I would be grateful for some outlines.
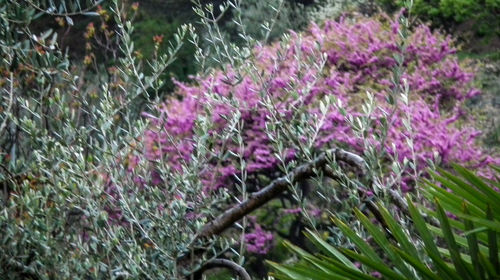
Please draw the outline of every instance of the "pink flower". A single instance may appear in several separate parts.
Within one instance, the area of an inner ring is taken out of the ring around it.
[[[172,171],[182,172],[182,165],[190,160],[195,149],[193,138],[197,119],[210,111],[213,126],[208,133],[213,137],[228,127],[227,118],[239,111],[244,129],[242,136],[244,143],[243,155],[249,174],[278,170],[279,161],[266,128],[271,113],[262,105],[262,96],[272,98],[279,113],[287,121],[292,121],[294,106],[300,100],[304,110],[311,116],[313,123],[319,112],[319,101],[325,96],[333,96],[343,102],[346,113],[353,116],[362,116],[360,109],[361,98],[365,91],[374,92],[379,108],[373,115],[374,121],[371,134],[380,129],[382,116],[381,111],[392,111],[385,98],[392,89],[391,72],[395,64],[393,54],[400,52],[397,46],[399,23],[395,20],[390,21],[390,27],[376,19],[360,18],[354,22],[343,20],[326,22],[323,28],[314,25],[297,40],[297,45],[291,44],[285,48],[278,43],[267,46],[257,45],[254,50],[256,64],[263,77],[254,81],[250,75],[239,77],[236,70],[228,66],[226,71],[216,70],[210,75],[193,77],[193,83],[189,84],[174,81],[177,87],[176,95],[157,107],[158,114],[142,114],[151,121],[151,128],[144,134],[145,158],[152,162],[160,159],[168,164]],[[386,143],[372,143],[402,163],[405,159],[412,159],[414,150],[416,157],[418,171],[424,171],[427,167],[427,161],[439,158],[443,167],[453,161],[478,168],[487,174],[488,153],[475,144],[481,133],[473,128],[471,119],[460,109],[466,100],[477,95],[479,91],[472,86],[473,69],[461,64],[457,58],[450,39],[430,30],[428,26],[422,25],[415,28],[409,37],[404,62],[406,69],[403,75],[410,88],[410,102],[408,106],[400,104],[392,119]],[[331,106],[315,143],[317,149],[340,145],[362,154],[363,140],[354,135],[350,126],[339,111]],[[240,172],[239,160],[234,157],[228,157],[220,161],[211,162],[200,176],[208,193],[222,187],[231,188],[234,184],[234,176]],[[220,142],[214,143],[213,150],[221,154],[230,151],[234,153],[240,152],[238,143],[230,141],[224,145]],[[309,60],[317,60],[322,53],[327,54],[327,64],[322,71],[300,65]],[[413,185],[411,172],[404,172],[401,187],[405,191],[411,190]],[[402,121],[409,114],[413,133],[413,152],[407,142],[410,135]],[[285,147],[287,161],[295,159],[298,152],[294,146]],[[232,106],[223,101],[208,97],[208,92],[223,98],[233,98],[238,106]],[[161,178],[153,172],[151,180],[153,184],[161,184]],[[290,89],[298,95],[294,99],[290,93]],[[298,38],[299,34],[292,33],[292,37]],[[296,54],[302,51],[300,60]]]

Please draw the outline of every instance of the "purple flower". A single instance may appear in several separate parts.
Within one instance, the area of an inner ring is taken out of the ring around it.
[[[251,219],[250,218],[250,223],[253,228],[251,232],[245,234],[245,242],[247,250],[252,253],[259,254],[267,254],[272,246],[273,236],[271,232],[267,232],[263,230],[260,225]]]
[[[319,113],[319,101],[326,96],[333,96],[343,102],[346,113],[353,116],[363,116],[359,105],[366,90],[375,94],[379,108],[373,115],[374,125],[369,133],[375,133],[381,126],[382,110],[391,112],[391,106],[384,99],[392,89],[391,73],[395,63],[393,56],[397,51],[399,22],[388,19],[389,24],[371,18],[359,18],[354,22],[342,19],[338,21],[327,21],[322,28],[314,24],[296,42],[285,47],[277,43],[267,46],[257,45],[254,49],[254,62],[263,78],[254,81],[250,75],[240,77],[235,70],[228,66],[226,71],[216,70],[210,75],[193,77],[193,82],[189,84],[174,81],[177,87],[174,97],[157,106],[158,115],[144,114],[151,122],[151,128],[145,132],[143,140],[146,150],[144,156],[151,164],[154,171],[154,161],[160,160],[168,164],[172,171],[182,172],[182,163],[190,161],[195,148],[193,138],[196,119],[210,109],[213,126],[208,135],[219,135],[228,125],[226,118],[239,111],[244,129],[242,136],[244,143],[243,155],[249,174],[278,170],[278,160],[266,127],[271,114],[262,104],[262,96],[272,98],[278,112],[287,121],[291,121],[298,100],[289,92],[292,88],[297,94],[305,111],[315,118]],[[399,162],[416,157],[418,171],[425,171],[429,160],[438,157],[443,166],[455,161],[478,169],[481,174],[488,174],[487,164],[500,161],[497,155],[490,156],[475,143],[481,133],[473,128],[473,120],[461,108],[466,100],[480,93],[472,84],[474,69],[462,63],[457,59],[451,39],[431,30],[427,25],[416,26],[409,38],[404,60],[405,70],[403,76],[410,88],[410,101],[408,106],[400,103],[390,122],[386,143],[371,143],[395,157]],[[363,140],[354,135],[350,126],[339,111],[331,107],[314,145],[319,149],[340,145],[362,154]],[[230,188],[234,187],[234,175],[239,174],[239,158],[228,157],[220,161],[212,161],[200,175],[207,193],[222,187]],[[222,154],[228,151],[239,153],[240,146],[232,140],[224,144],[220,141],[215,143],[212,149]],[[319,58],[324,53],[328,56],[324,70],[320,71],[314,67],[303,67],[301,63]],[[411,191],[414,185],[412,173],[405,171],[399,187],[404,191]],[[227,98],[232,97],[239,103],[237,107],[208,97],[207,92]],[[410,115],[413,140],[413,151],[407,141],[410,136],[402,120]],[[286,160],[293,160],[297,155],[296,146],[285,147]],[[158,174],[152,172],[150,180],[155,185],[162,183]],[[299,34],[291,33],[292,38],[298,38]],[[310,88],[310,82],[315,79],[316,83]]]

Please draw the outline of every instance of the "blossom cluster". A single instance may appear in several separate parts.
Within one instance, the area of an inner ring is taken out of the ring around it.
[[[432,159],[444,166],[452,162],[460,162],[487,172],[487,164],[500,163],[500,159],[490,156],[477,145],[480,132],[471,125],[473,121],[463,106],[465,101],[480,93],[473,85],[473,69],[457,60],[451,39],[431,30],[425,25],[417,26],[409,37],[403,54],[398,44],[400,28],[396,21],[386,18],[359,18],[355,20],[341,19],[337,21],[327,21],[322,27],[313,23],[307,32],[300,34],[291,32],[289,42],[255,46],[252,57],[254,65],[262,75],[256,79],[254,73],[231,66],[204,76],[196,76],[190,84],[177,82],[176,95],[157,107],[158,115],[145,114],[151,121],[151,128],[145,133],[144,142],[146,147],[145,158],[151,162],[165,162],[172,171],[182,172],[183,163],[189,162],[196,149],[193,138],[199,116],[207,116],[213,125],[209,133],[214,136],[229,127],[231,116],[239,114],[242,125],[241,136],[244,146],[233,140],[215,142],[214,151],[224,155],[223,149],[242,156],[247,174],[258,174],[277,169],[280,162],[268,126],[273,114],[291,122],[298,105],[305,110],[313,122],[323,115],[324,120],[314,140],[313,148],[318,149],[340,146],[363,154],[364,139],[354,133],[347,116],[365,116],[374,120],[370,132],[374,133],[382,129],[383,119],[389,124],[385,141],[372,144],[385,151],[385,155],[403,164],[412,159],[419,172],[424,171]],[[220,188],[232,188],[240,171],[239,160],[235,157],[227,157],[209,162],[210,166],[200,174],[207,193]],[[392,73],[397,64],[397,55],[403,58],[404,71],[399,82],[409,87],[409,101],[392,103],[386,100],[394,85]],[[272,237],[255,225],[256,232],[245,236],[251,252],[262,253]],[[407,169],[403,174],[398,187],[405,192],[414,189],[414,175]],[[367,92],[374,94],[378,108],[368,116],[362,108]],[[340,107],[329,104],[327,110],[321,109],[322,99],[334,96]],[[286,146],[287,160],[296,157],[298,147]],[[303,61],[318,61],[325,57],[324,67],[307,66]],[[162,184],[161,178],[153,171],[152,185]],[[273,108],[263,105],[266,101],[271,100]],[[388,177],[392,171],[386,166]]]
[[[279,164],[274,149],[266,132],[266,124],[271,113],[260,104],[263,98],[272,97],[281,116],[291,116],[290,105],[299,100],[312,116],[319,115],[319,101],[326,96],[334,96],[341,101],[348,114],[362,116],[360,105],[363,101],[364,92],[368,91],[376,95],[380,111],[373,114],[380,118],[380,112],[392,110],[385,100],[391,89],[391,71],[397,63],[393,55],[400,52],[397,45],[399,25],[395,22],[387,19],[360,18],[353,22],[349,20],[327,21],[322,27],[313,24],[305,34],[291,33],[290,43],[284,48],[279,42],[267,46],[257,45],[254,50],[255,63],[263,73],[263,79],[256,81],[250,74],[240,77],[240,72],[231,68],[215,71],[212,75],[195,77],[192,84],[177,83],[176,96],[158,106],[159,116],[150,116],[153,126],[145,135],[147,160],[164,160],[175,170],[180,170],[182,161],[189,161],[193,148],[192,135],[197,117],[210,107],[215,132],[227,126],[227,118],[238,111],[244,123],[243,139],[245,144],[243,154],[249,174],[274,168]],[[439,158],[442,165],[456,160],[479,168],[498,161],[485,154],[475,143],[480,132],[468,126],[469,118],[462,108],[463,102],[480,92],[472,86],[473,70],[459,63],[450,39],[430,30],[426,25],[415,27],[404,54],[406,70],[402,78],[406,80],[410,89],[411,100],[408,105],[400,104],[392,118],[385,147],[388,153],[394,155],[402,162],[412,157],[412,150],[407,143],[409,134],[402,121],[406,113],[410,112],[414,141],[414,151],[421,169],[425,168],[427,159]],[[339,145],[346,145],[354,150],[362,150],[361,139],[353,135],[351,128],[339,110],[331,106],[315,144],[317,148]],[[217,171],[203,174],[209,190],[229,185],[238,169],[233,162],[227,160],[212,169]],[[308,59],[317,59],[326,53],[326,66],[322,69],[300,67],[300,63]],[[207,93],[214,94],[224,98],[230,97],[237,101],[237,106],[213,99]],[[292,88],[299,94],[298,99],[292,98],[289,93]],[[230,143],[224,147],[236,151],[238,147]]]
[[[256,217],[252,216],[248,217],[252,225],[252,231],[245,234],[245,242],[247,250],[252,253],[259,254],[267,254],[272,246],[272,242],[274,238],[272,233],[264,230],[261,225],[256,222]]]

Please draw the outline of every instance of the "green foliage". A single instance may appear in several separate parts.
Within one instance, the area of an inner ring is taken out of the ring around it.
[[[141,278],[145,279],[176,278],[176,256],[184,251],[201,220],[185,221],[186,208],[193,206],[174,198],[175,192],[139,189],[122,164],[116,165],[142,148],[137,142],[148,124],[138,116],[154,101],[151,93],[157,93],[164,83],[159,77],[171,65],[189,33],[193,33],[192,27],[186,25],[179,28],[165,52],[159,51],[147,64],[135,54],[132,22],[125,16],[131,7],[121,1],[108,1],[112,9],[106,11],[97,7],[103,1],[63,1],[67,5],[55,6],[53,1],[22,1],[0,0],[0,83],[1,89],[0,114],[0,274],[2,279],[106,279]],[[58,45],[58,34],[52,30],[34,31],[32,27],[39,25],[41,19],[54,18],[70,28],[78,18],[93,19],[110,17],[111,28],[103,30],[95,25],[87,25],[86,38],[92,39],[99,31],[112,40],[116,51],[112,66],[105,70],[102,65],[96,65],[94,73],[89,69],[95,62],[90,58],[88,63],[72,60]],[[200,190],[193,186],[187,187],[185,180],[178,177],[179,186],[172,181],[171,186],[177,191],[188,187],[192,195],[199,196]],[[151,173],[146,172],[143,177],[151,177]]]
[[[300,257],[301,261],[294,265],[282,265],[270,263],[276,270],[275,275],[277,279],[376,279],[377,274],[387,279],[496,279],[500,276],[499,249],[498,245],[500,234],[500,193],[493,188],[500,188],[500,182],[481,177],[458,165],[454,165],[454,170],[458,175],[442,170],[432,175],[439,185],[426,180],[425,196],[433,201],[431,209],[425,204],[415,205],[408,196],[407,200],[409,215],[413,223],[413,230],[407,231],[408,226],[403,224],[382,205],[378,204],[377,211],[382,218],[384,225],[376,225],[361,211],[355,209],[355,214],[365,229],[370,235],[371,241],[363,239],[339,219],[334,218],[335,225],[355,244],[355,249],[337,248],[330,245],[313,232],[308,230],[308,237],[317,249],[321,251],[321,255],[313,255],[291,244],[285,244]],[[499,168],[496,175],[500,174]]]
[[[423,20],[431,20],[433,24],[445,27],[452,25],[466,24],[464,30],[468,29],[472,27],[472,31],[476,32],[480,36],[500,36],[500,0],[489,0],[485,1],[477,0],[415,0],[412,12]],[[395,1],[389,0],[377,0],[381,5],[390,9],[398,9],[404,6],[404,1],[399,0]]]
[[[142,112],[161,111],[159,97],[165,86],[168,72],[185,64],[178,56],[190,51],[187,40],[195,45],[198,66],[215,57],[221,67],[227,60],[235,70],[251,54],[252,40],[246,41],[246,49],[222,40],[217,23],[209,20],[211,9],[201,5],[197,6],[207,30],[214,31],[204,38],[214,43],[215,54],[205,54],[193,25],[182,25],[174,32],[178,22],[165,26],[159,21],[147,19],[135,26],[132,22],[140,6],[124,1],[59,1],[62,5],[43,0],[0,0],[0,91],[0,272],[5,279],[177,279],[191,273],[205,262],[231,249],[232,257],[243,263],[245,250],[238,233],[201,240],[197,234],[201,227],[236,199],[241,200],[249,195],[244,184],[240,187],[241,193],[228,194],[227,190],[212,191],[206,195],[201,174],[210,170],[207,165],[222,156],[241,157],[241,182],[247,182],[245,164],[241,152],[221,155],[212,147],[229,139],[243,145],[241,114],[228,116],[233,126],[217,133],[208,133],[217,126],[209,109],[206,115],[197,115],[189,143],[195,147],[192,157],[177,170],[166,164],[167,160],[144,161],[145,132],[152,131],[147,119],[139,117]],[[61,29],[71,30],[76,25],[86,25],[84,36],[74,36],[85,51],[85,60],[72,59],[67,49],[62,50],[58,36],[66,36],[46,28],[45,22],[57,23]],[[205,254],[183,261],[193,248],[206,248]],[[279,119],[268,120],[270,135],[277,135]],[[309,133],[314,129],[306,118],[301,118],[300,130]],[[257,69],[255,62],[249,61],[239,73],[250,73]],[[300,61],[303,68],[320,67],[319,61]],[[288,172],[296,166],[297,162],[283,162],[283,168]],[[241,237],[249,227],[243,221]],[[284,147],[281,136],[275,145]],[[298,187],[291,186],[299,199]],[[236,105],[234,97],[228,103]],[[269,27],[276,21],[270,18]],[[158,164],[154,170],[150,166]]]
[[[241,21],[245,27],[248,34],[257,39],[265,37],[266,30],[262,28],[262,25],[274,18],[277,18],[268,37],[269,39],[273,39],[277,38],[289,30],[299,30],[307,26],[308,20],[304,13],[302,13],[304,6],[302,5],[281,0],[262,1],[256,0],[250,0],[248,1],[244,1],[241,6],[242,11],[241,16]],[[228,21],[224,29],[231,34],[232,37],[237,38],[237,27],[233,21]],[[269,6],[274,7],[274,9],[270,9]]]
[[[261,39],[265,37],[267,30],[271,29],[271,33],[266,36],[271,40],[276,39],[291,30],[296,31],[300,31],[306,28],[311,22],[320,23],[337,18],[343,13],[355,10],[365,4],[366,0],[357,0],[353,1],[341,0],[316,0],[307,5],[303,4],[299,1],[273,0],[268,1],[252,0],[242,1],[241,10],[241,21],[245,27],[246,33],[256,39]],[[238,35],[238,26],[234,21],[227,21],[222,29],[229,34],[233,40],[239,40]],[[274,20],[273,27],[267,24]]]
[[[360,10],[365,10],[370,13],[374,11],[370,10],[374,7],[366,0],[316,0],[314,6],[309,7],[305,12],[310,21],[317,23],[321,23],[327,20],[335,19],[344,13]]]
[[[256,41],[246,34],[244,25],[255,27],[265,20],[263,38],[271,39],[288,26],[301,23],[298,12],[279,1],[284,10],[265,7],[261,17],[244,19],[246,9],[260,12],[248,2],[234,0],[221,7],[197,4],[195,11],[201,18],[205,43],[211,45],[213,53],[208,53],[193,26],[145,15],[136,25],[132,23],[140,6],[126,1],[69,0],[65,1],[33,0],[0,0],[0,91],[0,275],[4,279],[177,279],[192,274],[209,260],[221,256],[234,259],[240,264],[263,261],[255,255],[248,257],[249,248],[244,242],[249,233],[251,220],[245,217],[222,235],[200,238],[200,230],[229,206],[251,197],[254,190],[279,176],[291,174],[300,163],[312,161],[319,151],[314,144],[329,108],[342,104],[329,98],[318,100],[320,112],[307,111],[297,93],[309,93],[318,80],[288,84],[282,91],[296,100],[285,106],[293,117],[289,118],[277,109],[273,99],[263,98],[258,102],[265,110],[265,136],[269,138],[280,164],[263,179],[250,173],[244,154],[247,124],[242,113],[221,114],[219,103],[241,110],[246,100],[239,100],[233,92],[225,96],[218,94],[224,87],[238,85],[247,77],[252,83],[267,87],[273,79],[251,58],[259,55],[253,47]],[[315,174],[314,183],[323,194],[314,200],[306,197],[310,186],[290,183],[286,199],[291,207],[300,207],[302,218],[314,226],[316,222],[309,210],[316,212],[316,206],[337,211],[338,217],[353,218],[350,209],[361,202],[356,188],[366,180],[355,180],[356,174],[328,157],[328,173],[340,182],[331,184],[321,171]],[[204,92],[206,113],[198,114],[195,109],[183,111],[181,100],[170,98],[168,106],[160,105],[160,96],[169,86],[170,72],[181,73],[173,76],[183,81],[195,68],[190,59],[194,52],[196,62],[213,81],[228,73],[235,79],[234,84],[227,78],[213,84]],[[347,226],[335,220],[340,229],[333,234],[340,245],[350,235],[355,241],[343,245],[357,244],[373,261],[386,261],[354,234],[365,234],[357,226],[362,223],[403,273],[409,274],[401,266],[403,255],[389,251],[383,234],[358,211],[357,220]],[[159,132],[163,140],[173,140],[178,134],[163,134],[165,129],[154,130],[161,120],[152,114],[168,117],[167,127],[176,127],[176,121],[189,132],[188,145],[171,149],[174,154],[189,150],[189,157],[181,159],[175,167],[169,164],[169,158],[148,158],[144,155],[166,147],[165,143],[148,150],[148,136]],[[380,157],[367,138],[376,104],[371,94],[362,109],[367,114],[359,117],[343,113],[351,121],[348,125],[365,143],[371,176],[382,190],[382,169],[378,169]],[[300,72],[288,76],[294,79],[309,68],[323,74],[327,58],[319,55],[305,59],[302,54],[309,50],[316,53],[319,48],[301,50],[293,35],[279,43],[294,51],[293,64]],[[85,25],[85,34],[74,43],[85,47],[84,61],[72,59],[57,37],[66,36],[45,28],[45,23],[55,21],[62,30]],[[207,190],[206,173],[215,174],[211,164],[220,163],[222,159],[234,160],[237,172],[231,175],[234,188]],[[227,41],[216,18],[219,11],[233,13],[242,45]],[[366,265],[360,270],[344,255],[351,251],[338,250],[311,236],[311,240],[351,269],[353,275],[363,275]],[[403,58],[396,56],[400,60],[392,75],[394,96],[409,93],[398,84],[403,71]],[[488,253],[484,248],[493,234],[477,233],[478,251]],[[269,215],[273,207],[256,214],[271,225],[280,215]],[[290,239],[289,224],[299,220],[290,217],[282,219],[285,236]],[[302,150],[295,160],[287,160],[288,147],[298,147]],[[407,168],[407,162],[392,166],[395,174]],[[221,72],[202,68],[212,60]],[[184,1],[167,0],[162,3],[185,5]],[[221,118],[229,124],[223,130],[216,118]],[[276,62],[287,55],[276,49]],[[227,275],[217,271],[213,278],[220,279]],[[405,32],[401,32],[401,48],[405,46]],[[447,250],[452,260],[458,259],[453,250]],[[281,252],[272,252],[277,259],[285,259]],[[386,218],[393,230],[399,224]],[[442,219],[443,212],[428,213]],[[215,148],[221,144],[230,146],[227,150]],[[175,109],[186,114],[175,118]],[[402,241],[405,234],[393,231]],[[271,91],[258,91],[262,98]],[[331,224],[321,223],[319,231]],[[336,1],[318,1],[335,5]],[[385,269],[389,276],[398,274]],[[196,257],[185,258],[195,251]],[[411,248],[411,243],[405,243],[404,248]],[[399,20],[407,28],[407,20]],[[412,146],[411,136],[405,140]],[[474,220],[468,229],[479,223]],[[189,39],[194,47],[185,43]],[[282,30],[273,34],[274,28]],[[384,124],[385,134],[389,127]]]
[[[154,16],[151,17],[145,14],[142,14],[134,25],[135,29],[132,38],[135,44],[135,48],[145,57],[153,57],[157,53],[164,53],[167,49],[169,47],[168,42],[172,40],[178,29],[183,24],[178,20],[168,20],[162,17]],[[188,81],[188,76],[196,73],[197,69],[196,63],[194,58],[195,48],[192,44],[186,44],[177,52],[176,60],[162,76],[161,78],[166,84],[162,87],[162,91],[169,92],[173,90],[173,84],[171,80],[173,78],[180,81]],[[155,48],[154,39],[155,36],[161,36],[163,42],[160,43],[158,49]],[[146,71],[150,73],[150,69]]]

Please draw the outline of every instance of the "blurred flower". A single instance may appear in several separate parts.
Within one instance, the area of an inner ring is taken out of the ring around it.
[[[102,24],[101,22],[100,29],[102,31],[106,31],[108,27],[108,25],[107,24],[103,22]]]
[[[160,45],[162,43],[164,36],[165,35],[156,35],[154,36],[153,37],[153,41],[155,44],[156,45]]]
[[[247,250],[252,253],[259,254],[267,254],[272,246],[272,242],[274,238],[271,232],[265,232],[259,224],[255,222],[255,217],[249,216],[250,227],[253,228],[251,232],[245,234],[245,242]]]
[[[109,21],[110,17],[110,16],[107,10],[102,8],[102,6],[98,5],[97,9],[97,13],[102,17],[104,21]]]
[[[65,26],[65,22],[64,18],[60,17],[56,17],[55,20],[60,27],[64,27]]]
[[[92,55],[87,55],[85,56],[83,61],[84,65],[88,66],[88,65],[92,64],[93,60]]]
[[[138,10],[139,6],[139,2],[135,2],[131,5],[132,11],[136,12]]]
[[[291,45],[285,48],[278,43],[268,46],[255,46],[255,62],[262,72],[264,80],[269,79],[268,96],[279,102],[278,112],[287,118],[291,115],[290,106],[295,100],[287,93],[293,84],[295,92],[302,93],[304,110],[312,116],[319,115],[319,100],[325,96],[332,96],[346,104],[343,109],[347,115],[364,116],[358,105],[365,89],[375,93],[378,109],[373,114],[373,132],[381,127],[383,118],[382,111],[390,111],[391,107],[384,98],[392,88],[391,72],[396,62],[392,54],[399,51],[397,46],[399,38],[392,28],[400,28],[396,21],[391,27],[375,19],[362,18],[354,22],[345,20],[326,22],[322,28],[313,24],[309,32],[300,35],[293,32],[289,36],[301,46]],[[456,161],[483,168],[498,159],[486,159],[487,154],[475,144],[479,134],[474,128],[457,124],[466,120],[459,108],[465,100],[478,94],[478,90],[472,87],[473,70],[461,65],[456,56],[450,39],[430,30],[426,25],[416,27],[408,39],[408,45],[405,56],[405,63],[412,66],[408,67],[402,78],[408,82],[412,99],[407,106],[402,104],[393,115],[386,143],[371,143],[383,149],[401,163],[415,152],[418,171],[424,172],[428,165],[428,159],[440,158],[442,164]],[[246,128],[242,135],[245,146],[243,155],[247,165],[247,172],[252,173],[277,168],[278,162],[266,130],[269,112],[261,104],[261,97],[258,93],[265,86],[253,80],[250,76],[238,77],[237,70],[229,67],[225,72],[217,71],[207,77],[195,77],[197,83],[186,84],[175,82],[180,99],[174,98],[159,106],[160,116],[151,117],[152,124],[159,126],[146,133],[146,156],[150,160],[168,158],[170,166],[179,171],[182,160],[190,160],[190,154],[194,148],[190,140],[197,115],[204,114],[208,104],[212,111],[211,118],[216,127],[213,133],[227,124],[227,118],[238,109]],[[364,140],[355,135],[345,117],[340,111],[332,107],[328,110],[315,142],[317,148],[333,145],[346,145],[353,151],[362,152]],[[238,169],[233,167],[236,163],[229,160],[217,168],[217,172],[201,174],[208,191],[230,184]],[[326,54],[327,63],[321,73],[310,67],[300,67],[304,61],[317,59],[322,53]],[[212,92],[223,97],[231,96],[241,104],[236,108],[207,98],[205,92]],[[411,128],[415,136],[413,148],[407,144],[409,134],[403,121],[408,113],[411,117]],[[400,186],[405,191],[410,191],[414,184],[411,173],[405,171]],[[288,160],[295,158],[296,154],[293,147],[288,147]],[[152,40],[157,44],[161,43],[163,36],[156,35]],[[296,54],[299,50],[304,59],[298,60]],[[309,83],[317,79],[311,88]]]
[[[87,25],[86,29],[86,33],[84,35],[85,38],[88,39],[92,38],[95,34],[95,29],[94,24],[95,23],[91,22]]]
[[[137,51],[134,51],[135,56],[139,59],[142,59],[143,57],[143,55],[141,51],[139,50],[135,50]]]

